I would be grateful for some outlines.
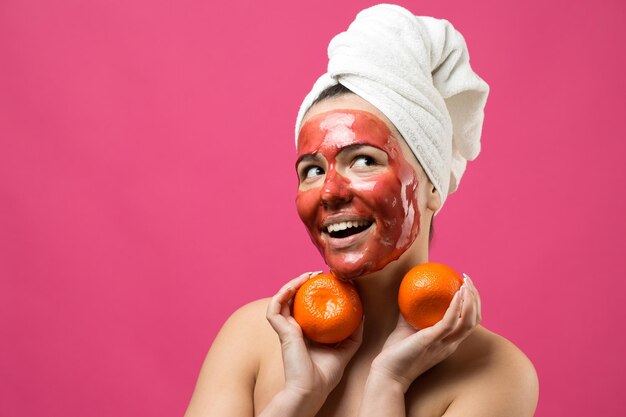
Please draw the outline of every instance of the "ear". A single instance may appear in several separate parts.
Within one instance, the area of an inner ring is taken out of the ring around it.
[[[428,188],[427,203],[427,208],[435,212],[441,207],[441,198],[438,190],[431,184],[430,183]]]

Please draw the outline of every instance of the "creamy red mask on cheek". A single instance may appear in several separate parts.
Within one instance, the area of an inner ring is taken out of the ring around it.
[[[382,269],[390,262],[399,258],[413,242],[419,230],[419,210],[417,202],[418,180],[414,169],[405,158],[399,143],[384,122],[369,112],[357,110],[334,110],[311,117],[302,127],[298,142],[298,166],[300,182],[296,200],[298,212],[312,239],[332,271],[340,278],[349,279]],[[307,172],[314,172],[308,179]]]

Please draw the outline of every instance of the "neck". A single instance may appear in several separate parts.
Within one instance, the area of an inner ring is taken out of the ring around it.
[[[403,277],[412,267],[422,263],[428,262],[428,253],[427,249],[421,253],[412,253],[408,251],[397,260],[387,265],[383,270],[359,277],[354,282],[363,304],[364,314],[364,343],[360,349],[379,351],[389,335],[394,329],[397,323],[399,312],[397,299],[399,287]]]

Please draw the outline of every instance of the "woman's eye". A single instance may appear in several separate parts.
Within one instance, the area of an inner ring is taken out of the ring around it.
[[[352,166],[356,168],[360,168],[369,167],[377,165],[377,162],[371,157],[363,155],[359,156],[357,156],[354,160]]]
[[[311,166],[309,167],[304,169],[304,178],[307,179],[313,178],[324,174],[324,170],[321,167],[317,166]]]

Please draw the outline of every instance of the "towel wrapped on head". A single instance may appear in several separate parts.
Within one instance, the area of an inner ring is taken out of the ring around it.
[[[320,77],[302,103],[296,122],[296,142],[304,116],[320,93],[327,88],[340,83],[379,109],[395,126],[407,143],[440,195],[443,204],[448,194],[455,191],[468,161],[474,159],[480,151],[480,138],[489,86],[470,68],[468,51],[463,37],[449,22],[429,17],[415,16],[401,6],[382,4],[361,11],[346,31],[334,37],[328,47],[328,71]]]

